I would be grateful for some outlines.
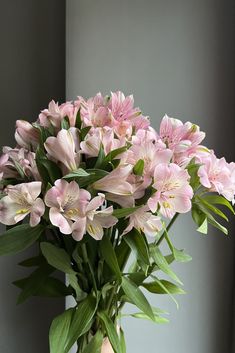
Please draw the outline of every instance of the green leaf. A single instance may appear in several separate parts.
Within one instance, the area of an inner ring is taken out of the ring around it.
[[[235,213],[233,207],[229,201],[222,196],[218,195],[207,195],[202,198],[211,204],[214,204],[226,206],[234,215]]]
[[[76,116],[76,120],[75,127],[79,129],[80,130],[81,129],[81,125],[82,123],[81,118],[80,109],[79,109]]]
[[[97,305],[96,299],[91,295],[90,294],[87,298],[80,303],[74,313],[74,315],[70,327],[65,349],[64,349],[63,353],[67,353],[71,348],[76,341],[85,333],[89,330],[92,324],[92,320],[94,316],[96,311]]]
[[[135,165],[134,165],[133,169],[133,173],[136,175],[142,176],[144,169],[144,161],[143,159],[139,159]]]
[[[34,267],[38,266],[44,261],[45,261],[43,257],[41,256],[34,256],[36,257],[32,257],[22,261],[17,265],[19,265],[23,267]]]
[[[50,178],[50,182],[51,181],[53,185],[54,183],[54,182],[62,177],[62,174],[60,169],[56,163],[48,159],[44,158],[37,160],[37,165],[40,164],[46,169]]]
[[[228,234],[228,230],[216,220],[204,206],[205,205],[200,204],[199,207],[203,213],[204,213],[207,218],[208,222],[215,227],[220,230],[225,234],[227,235]]]
[[[99,353],[101,352],[101,348],[103,341],[103,333],[102,335],[101,331],[98,331],[88,344],[83,351],[83,353]]]
[[[200,179],[198,175],[198,169],[200,168],[200,164],[196,164],[195,161],[195,159],[192,159],[192,160],[187,167],[188,172],[190,176],[190,184],[193,189],[194,190],[198,189],[198,188],[200,185]]]
[[[124,240],[122,240],[120,244],[117,246],[115,250],[120,270],[121,270],[122,272],[125,267],[129,257],[131,250],[130,248]]]
[[[65,286],[65,284],[58,279],[53,277],[47,277],[46,279],[41,282],[39,286],[38,285],[38,281],[36,284],[37,288],[36,288],[33,283],[32,293],[29,295],[44,297],[52,297],[50,298],[64,297],[73,293]],[[18,280],[13,282],[13,284],[19,288],[24,289],[25,289],[28,283],[29,279],[30,278],[23,278],[25,279]]]
[[[197,197],[197,198],[201,204],[202,203],[209,211],[211,211],[227,221],[228,221],[228,219],[226,215],[219,209],[211,204],[206,200],[205,199],[198,196]]]
[[[130,147],[128,146],[124,146],[113,150],[107,154],[107,155],[104,159],[103,161],[102,168],[105,168],[108,163],[113,161],[116,157],[125,152],[126,152],[126,150]]]
[[[68,129],[70,128],[70,124],[68,116],[66,116],[62,119],[61,124],[61,129],[69,130]]]
[[[167,286],[165,286],[165,282],[163,280],[159,280],[156,276],[152,275],[150,276],[154,279],[155,283],[156,281],[165,293],[166,295],[167,293],[174,302],[175,302],[177,308],[178,310],[179,305],[178,307],[178,303],[174,297],[169,290]]]
[[[155,247],[151,249],[151,254],[153,258],[154,261],[159,268],[161,270],[174,280],[180,284],[182,284],[182,283],[178,277],[170,267],[168,263],[158,247]]]
[[[207,230],[206,225],[207,227],[207,222],[206,215],[202,211],[197,204],[193,203],[192,210],[192,217],[194,221],[198,226],[199,228],[196,230],[204,234],[207,234]],[[200,229],[201,225],[203,227]]]
[[[79,177],[86,177],[90,175],[90,174],[85,171],[84,169],[80,168],[78,168],[78,169],[64,176],[63,179],[71,179]]]
[[[109,267],[117,277],[117,278],[121,283],[121,273],[116,255],[114,249],[110,240],[108,236],[106,235],[104,235],[104,236],[100,242],[99,242],[101,254],[105,261]]]
[[[22,291],[18,297],[17,304],[21,304],[22,303],[31,296],[33,296],[37,294],[40,289],[44,284],[45,283],[47,278],[54,270],[54,269],[46,264],[43,264],[43,265],[34,271],[25,281]]]
[[[14,254],[24,250],[31,246],[41,235],[44,231],[45,227],[41,225],[37,225],[36,227],[31,227],[27,224],[22,224],[24,225],[19,225],[12,228],[8,230],[0,236],[0,256],[3,255]]]
[[[99,152],[94,168],[98,169],[101,168],[103,161],[105,157],[104,149],[103,148],[102,143],[99,150]]]
[[[168,294],[169,291],[170,294],[184,294],[186,293],[183,289],[172,283],[166,280],[157,280],[159,281],[155,281],[144,283],[141,285],[150,292],[152,293],[159,294]],[[166,290],[167,289],[168,292],[167,293]],[[158,283],[160,282],[161,284]]]
[[[98,313],[99,318],[101,319],[104,324],[106,332],[110,342],[113,348],[115,353],[120,353],[121,351],[121,347],[119,339],[116,328],[113,322],[105,312],[104,311]]]
[[[76,274],[68,274],[67,277],[69,285],[73,288],[76,294],[76,300],[79,301],[80,301],[86,298],[87,294],[81,288],[78,282],[78,278],[77,278]]]
[[[197,231],[203,234],[207,234],[208,232],[208,222],[206,216],[205,216],[204,220],[201,225],[197,228]]]
[[[68,335],[70,331],[70,329],[72,318],[76,309],[74,308],[70,308],[60,315],[55,318],[52,323],[50,328],[49,335],[50,353],[64,353],[65,351],[65,347]]]
[[[120,337],[121,353],[126,353],[126,348],[125,337],[124,332],[120,326],[120,334],[119,332]]]
[[[142,292],[137,286],[134,282],[127,278],[123,277],[122,280],[122,288],[127,297],[142,311],[147,315],[154,321],[154,314],[150,305],[146,298]]]
[[[141,260],[144,263],[148,265],[150,264],[149,257],[149,250],[146,242],[143,235],[142,235],[135,229],[133,229],[133,230],[126,235],[125,235],[124,239],[130,248],[131,248],[135,255],[137,259]]]
[[[130,215],[140,208],[139,205],[138,207],[124,208],[115,209],[113,212],[113,216],[114,216],[119,219],[119,218],[123,218],[128,216]]]
[[[176,261],[181,262],[188,262],[192,260],[192,257],[190,255],[186,254],[184,250],[179,250],[174,247],[173,253]]]
[[[90,130],[91,128],[91,126],[89,126],[82,128],[80,131],[80,140],[83,141]]]
[[[108,172],[103,170],[97,169],[86,169],[87,173],[89,173],[89,176],[81,177],[77,178],[76,180],[78,183],[80,187],[85,187],[104,177],[109,174]]]
[[[71,261],[69,256],[65,250],[58,247],[50,243],[46,242],[42,242],[40,245],[43,256],[44,256],[49,264],[55,268],[65,273],[69,274],[73,274],[76,272],[72,269],[71,265]]]
[[[153,321],[158,324],[167,323],[169,322],[169,320],[165,318],[155,314],[155,319]],[[139,313],[135,313],[131,314],[132,317],[140,319],[145,319],[150,320],[150,318],[145,314],[141,312],[137,312]]]

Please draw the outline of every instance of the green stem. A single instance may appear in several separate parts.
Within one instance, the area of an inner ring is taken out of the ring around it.
[[[92,283],[96,293],[97,293],[97,287],[95,278],[94,274],[93,269],[89,260],[86,247],[86,243],[82,244],[82,252],[84,261],[87,266],[88,266],[89,272],[91,276]]]
[[[169,231],[172,225],[173,225],[179,214],[177,213],[176,213],[171,220],[166,228],[167,232]],[[159,239],[155,244],[157,246],[159,246],[165,237],[165,230],[164,232]]]

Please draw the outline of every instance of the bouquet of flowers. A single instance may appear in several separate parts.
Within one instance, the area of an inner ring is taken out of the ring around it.
[[[17,144],[15,148],[4,147],[0,162],[1,193],[0,208],[0,222],[7,226],[6,232],[0,236],[0,255],[13,254],[24,250],[34,243],[38,243],[38,254],[21,262],[21,266],[33,269],[29,276],[13,282],[21,290],[18,300],[20,304],[31,296],[65,297],[69,295],[75,299],[74,306],[66,310],[53,320],[49,334],[50,353],[68,353],[76,342],[78,353],[94,353],[105,352],[126,353],[125,340],[120,321],[124,304],[128,302],[138,308],[131,315],[136,318],[148,319],[156,323],[167,322],[163,311],[151,306],[144,293],[167,294],[175,301],[174,294],[183,294],[182,283],[171,267],[172,261],[187,262],[192,258],[185,251],[174,246],[168,233],[180,213],[191,212],[199,232],[207,233],[208,223],[227,234],[227,230],[220,220],[229,221],[224,211],[229,210],[234,214],[233,205],[235,190],[235,163],[227,163],[224,158],[218,159],[214,152],[201,144],[205,136],[198,126],[189,122],[183,123],[179,120],[166,116],[162,119],[158,133],[150,125],[149,118],[143,115],[139,108],[135,108],[133,97],[117,92],[107,96],[98,95],[87,100],[79,96],[76,101],[60,104],[50,101],[48,108],[41,112],[36,122],[31,123],[21,120],[16,121],[15,139]],[[66,275],[66,281],[59,280],[56,274],[57,269]],[[164,254],[161,246],[164,241],[169,252]]]

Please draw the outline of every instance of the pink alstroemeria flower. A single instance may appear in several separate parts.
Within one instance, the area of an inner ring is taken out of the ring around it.
[[[119,139],[115,138],[113,129],[108,127],[103,127],[105,128],[92,128],[87,135],[84,141],[83,140],[80,144],[81,151],[89,157],[97,157],[99,153],[101,145],[103,147],[105,155],[106,155],[111,151],[115,149],[119,148],[125,145],[126,143],[125,139]]]
[[[160,126],[160,137],[165,144],[175,153],[182,153],[193,147],[201,143],[205,136],[205,133],[200,131],[199,127],[196,125],[188,122],[184,124],[179,119],[171,118],[165,115],[162,120]]]
[[[48,109],[45,109],[39,114],[38,121],[41,126],[48,127],[51,125],[58,129],[60,128],[62,119],[67,116],[71,127],[74,127],[76,122],[76,117],[79,107],[74,105],[70,102],[67,102],[60,105],[53,100],[49,103]]]
[[[30,213],[30,226],[35,227],[40,221],[41,217],[45,211],[45,206],[41,198],[38,198],[41,192],[41,182],[31,182],[29,183],[24,183],[13,186],[8,186],[6,190],[7,192],[7,196],[3,197],[0,202],[0,222],[7,225],[13,225],[21,221]]]
[[[116,217],[112,216],[113,211],[113,207],[111,206],[107,208],[101,208],[104,204],[105,199],[105,195],[100,193],[90,201],[87,205],[84,210],[83,215],[78,221],[74,223],[72,227],[73,231],[72,235],[74,239],[78,241],[81,240],[86,232],[92,236],[96,240],[101,240],[104,234],[103,228],[109,228],[116,224],[118,220]]]
[[[37,129],[32,126],[33,125],[28,122],[23,120],[17,120],[16,122],[16,126],[15,137],[17,144],[21,147],[31,150],[32,147],[35,152],[39,142],[39,133]]]
[[[148,205],[151,211],[155,213],[160,205],[160,212],[164,217],[172,218],[176,212],[180,213],[184,213],[188,212],[191,208],[191,200],[193,196],[193,191],[189,183],[189,175],[187,171],[180,168],[178,165],[172,163],[168,165],[166,164],[161,164],[156,167],[154,174],[154,181],[153,186],[157,191],[153,195],[148,201]]]
[[[234,202],[235,187],[234,168],[234,163],[227,163],[225,158],[218,159],[213,153],[207,154],[205,158],[200,161],[204,164],[198,169],[198,175],[200,178],[200,183],[211,191],[217,192],[223,196],[230,201]]]
[[[124,230],[123,234],[127,234],[128,233],[134,228],[140,231],[141,231],[148,236],[156,236],[158,232],[162,229],[162,225],[161,218],[152,214],[147,206],[144,206],[138,209],[129,216],[129,224],[125,230]]]
[[[80,220],[84,213],[85,207],[88,203],[91,197],[89,192],[83,189],[80,189],[77,183],[73,181],[69,183],[66,180],[60,179],[55,181],[55,185],[50,189],[47,192],[45,196],[45,204],[50,207],[49,216],[52,224],[58,227],[63,234],[71,234],[73,222]]]
[[[78,168],[80,161],[79,144],[78,129],[74,128],[70,128],[69,130],[61,129],[58,133],[56,137],[48,137],[44,145],[46,150],[51,158],[57,161],[62,163],[65,167],[67,172],[75,170]]]
[[[63,234],[71,234],[75,240],[80,240],[87,231],[91,236],[97,240],[101,239],[103,235],[103,228],[109,228],[117,222],[116,218],[112,216],[113,208],[111,207],[104,209],[99,208],[104,205],[105,198],[103,194],[100,194],[91,200],[91,196],[89,192],[83,189],[80,189],[77,183],[73,181],[69,183],[62,179],[56,181],[54,186],[48,191],[45,197],[45,202],[48,207],[50,207],[49,216],[52,224],[58,227]]]
[[[119,167],[118,167],[111,172],[106,176],[99,180],[94,183],[93,184],[94,189],[108,192],[117,195],[121,195],[125,196],[132,195],[133,193],[133,189],[132,185],[128,182],[126,180],[131,173],[132,169],[132,165],[123,165]]]

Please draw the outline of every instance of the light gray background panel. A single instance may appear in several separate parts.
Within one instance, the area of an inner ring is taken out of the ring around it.
[[[190,0],[165,1],[155,0],[122,0],[116,1],[68,0],[67,5],[67,69],[66,82],[68,99],[73,99],[78,95],[91,96],[100,91],[107,94],[111,90],[121,89],[127,94],[133,93],[137,104],[152,119],[152,123],[157,129],[161,118],[165,114],[198,123],[207,133],[206,145],[216,149],[218,155],[226,155],[230,161],[234,157],[234,74],[234,1]],[[156,326],[149,322],[132,319],[122,319],[126,333],[128,353],[200,353],[232,353],[233,289],[234,263],[234,239],[232,227],[230,236],[226,237],[211,229],[207,237],[195,232],[195,228],[189,216],[182,216],[171,233],[178,248],[184,248],[194,257],[190,264],[176,264],[175,268],[184,282],[187,295],[179,298],[180,307],[178,311],[169,298],[152,297],[153,304],[169,311],[170,325]]]

